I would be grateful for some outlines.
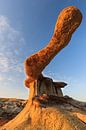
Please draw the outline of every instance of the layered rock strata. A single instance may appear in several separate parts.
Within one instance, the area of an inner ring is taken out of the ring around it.
[[[39,79],[34,81],[30,83],[29,84],[28,79],[25,80],[25,84],[29,89],[30,87],[30,96],[29,97],[30,99],[34,97],[35,96],[45,95],[43,94],[47,95],[62,96],[63,96],[61,88],[64,88],[67,84],[63,82],[55,82],[50,78],[42,76],[41,75],[41,79],[40,77]]]

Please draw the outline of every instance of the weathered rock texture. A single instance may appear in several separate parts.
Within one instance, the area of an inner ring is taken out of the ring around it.
[[[51,78],[45,77],[42,75],[41,77],[36,80],[31,82],[32,83],[29,83],[27,78],[25,81],[25,85],[29,88],[30,88],[30,93],[29,97],[30,99],[34,97],[35,96],[39,96],[44,94],[47,95],[62,96],[63,96],[61,88],[64,88],[67,84],[63,82],[54,82]]]
[[[21,99],[11,98],[0,98],[0,126],[4,124],[15,117],[19,112],[20,114],[20,112],[25,106],[27,102],[27,101]]]
[[[38,79],[39,76],[43,70],[50,62],[56,55],[59,51],[63,49],[69,42],[73,33],[78,27],[80,24],[82,19],[82,15],[79,9],[73,6],[69,6],[71,7],[68,7],[63,10],[62,11],[58,17],[57,21],[55,26],[54,33],[48,45],[44,48],[38,52],[27,58],[25,62],[25,71],[28,77],[28,82],[30,82],[35,79]]]
[[[67,45],[70,40],[73,33],[77,28],[80,24],[82,19],[82,15],[80,11],[80,10],[73,6],[70,6],[72,7],[65,8],[60,14],[56,23],[54,33],[48,45],[43,49],[30,57],[26,59],[25,64],[25,69],[27,77],[25,83],[28,88],[29,86],[31,91],[30,93],[30,97],[26,106],[22,112],[16,117],[11,121],[2,127],[1,126],[1,130],[84,130],[86,129],[86,125],[84,121],[77,117],[76,113],[74,113],[74,114],[64,108],[66,108],[69,103],[72,108],[73,106],[63,97],[59,97],[55,95],[56,93],[55,87],[56,88],[58,88],[57,90],[64,86],[64,83],[56,83],[49,79],[50,80],[44,79],[46,80],[40,82],[43,84],[38,86],[35,84],[40,83],[38,80],[42,77],[41,73],[43,70],[50,62],[59,51]],[[35,90],[39,93],[36,95],[33,94],[36,93]],[[36,85],[37,89],[35,89],[34,85]],[[83,109],[83,113],[86,114],[85,112]],[[52,86],[51,84],[53,84],[53,88]],[[49,91],[47,90],[48,88],[49,90]],[[48,91],[49,93],[49,94],[47,93]],[[66,103],[66,107],[65,105]]]
[[[40,97],[41,98],[34,97],[33,101],[29,101],[21,113],[17,116],[11,121],[4,125],[5,126],[0,127],[0,130],[86,130],[86,103],[77,101],[70,98],[66,96],[65,97],[49,96],[50,97],[45,97],[44,100]]]

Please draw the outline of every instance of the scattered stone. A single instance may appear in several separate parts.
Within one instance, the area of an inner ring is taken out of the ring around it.
[[[12,119],[19,113],[20,113],[23,108],[24,108],[27,102],[27,101],[19,99],[15,99],[14,101],[14,97],[12,101],[12,98],[7,99],[9,98],[6,99],[6,98],[1,99],[3,98],[0,98],[0,125],[2,125]]]

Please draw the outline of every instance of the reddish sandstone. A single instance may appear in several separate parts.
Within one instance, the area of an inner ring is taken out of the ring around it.
[[[54,33],[48,45],[44,48],[38,52],[32,55],[25,60],[25,70],[26,74],[28,77],[28,82],[30,82],[34,80],[34,79],[38,79],[39,76],[44,69],[56,55],[59,51],[63,49],[69,42],[72,36],[72,35],[76,29],[77,29],[80,24],[82,20],[82,15],[80,11],[77,7],[73,6],[69,6],[71,7],[68,7],[62,10],[62,11],[58,17],[57,21],[55,26]]]

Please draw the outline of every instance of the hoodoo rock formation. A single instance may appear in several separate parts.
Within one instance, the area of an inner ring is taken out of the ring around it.
[[[47,93],[47,94],[52,95],[62,96],[61,88],[61,84],[57,90],[55,83],[53,83],[52,79],[46,78],[41,74],[43,70],[51,61],[56,55],[59,51],[63,49],[69,42],[73,33],[78,27],[80,24],[82,20],[82,15],[79,9],[73,6],[66,8],[62,11],[58,17],[57,21],[55,26],[54,33],[48,45],[44,48],[38,52],[29,57],[25,60],[25,70],[27,77],[27,79],[25,81],[25,85],[28,87],[30,87],[30,98],[32,98],[34,96]],[[47,80],[48,80],[48,85],[45,84],[47,84]],[[38,92],[39,90],[40,87],[40,92]]]
[[[73,107],[73,103],[71,107],[71,105],[70,100],[69,100],[63,96],[61,88],[65,87],[67,84],[63,82],[55,82],[51,79],[47,77],[44,77],[42,74],[43,69],[47,66],[60,50],[62,50],[69,42],[74,32],[79,26],[82,20],[82,15],[80,11],[77,7],[71,6],[62,10],[62,11],[58,17],[55,27],[53,35],[48,45],[44,48],[35,54],[29,57],[25,60],[25,69],[26,75],[27,77],[25,81],[25,85],[29,88],[30,88],[30,93],[28,102],[22,112],[12,120],[0,128],[2,130],[86,130],[86,125],[84,121],[80,118],[79,118],[67,109],[65,109],[69,104],[72,111]],[[86,114],[85,110],[81,111],[80,110],[81,114]],[[77,109],[77,103],[76,105],[74,104]]]
[[[30,99],[34,97],[35,96],[39,96],[44,94],[49,95],[59,96],[63,96],[61,88],[64,88],[67,84],[63,82],[53,82],[53,80],[47,77],[44,77],[42,74],[38,79],[31,82],[32,83],[28,82],[28,79],[25,80],[25,84],[29,89],[30,87],[30,96],[29,97]]]

